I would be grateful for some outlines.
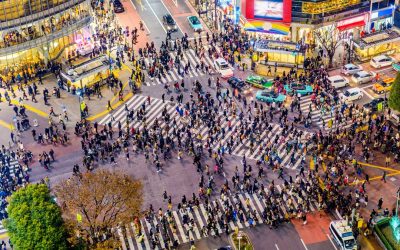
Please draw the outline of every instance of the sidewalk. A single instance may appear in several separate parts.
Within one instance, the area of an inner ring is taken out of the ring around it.
[[[129,26],[129,31],[130,33],[128,38],[126,38],[127,43],[131,46],[132,46],[131,41],[132,37],[131,35],[131,31],[136,27],[138,30],[138,34],[137,43],[133,45],[136,51],[140,48],[146,47],[145,46],[148,41],[150,43],[149,35],[151,31],[147,29],[146,25],[144,31],[140,30],[139,21],[140,23],[141,18],[137,12],[136,10],[136,6],[129,0],[123,0],[122,2],[125,9],[125,12],[116,14],[116,17],[120,26],[124,29]]]

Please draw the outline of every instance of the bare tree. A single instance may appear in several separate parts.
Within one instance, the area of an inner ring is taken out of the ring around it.
[[[106,170],[99,170],[95,172],[86,173],[79,177],[75,176],[63,181],[55,187],[55,194],[62,209],[64,219],[69,230],[72,236],[69,241],[76,243],[78,238],[76,235],[79,234],[79,239],[83,240],[88,247],[92,248],[115,248],[119,246],[120,242],[116,239],[114,230],[120,225],[125,225],[133,221],[133,219],[139,216],[142,203],[142,183],[127,175],[120,172],[113,172]]]
[[[314,30],[314,35],[321,45],[326,52],[329,60],[329,68],[333,67],[333,58],[337,49],[340,45],[343,39],[343,33],[337,28],[337,24],[335,23],[322,29],[322,28]]]

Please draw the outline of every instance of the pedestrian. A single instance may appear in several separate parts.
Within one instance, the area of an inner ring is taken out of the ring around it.
[[[378,205],[378,210],[382,209],[383,202],[383,198],[381,197],[378,201],[377,207]]]
[[[108,99],[107,110],[111,110],[112,112],[113,109],[111,105],[111,101],[109,100]]]
[[[383,172],[382,176],[381,181],[385,181],[383,182],[386,183],[386,171],[383,171]]]
[[[389,155],[387,154],[385,157],[385,166],[388,167],[389,167],[390,163],[390,159],[391,160]]]

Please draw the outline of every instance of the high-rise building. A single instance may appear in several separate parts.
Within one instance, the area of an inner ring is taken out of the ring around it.
[[[45,65],[50,60],[55,59],[61,55],[65,48],[71,45],[82,42],[89,36],[85,34],[85,27],[88,27],[92,21],[93,17],[91,13],[91,2],[88,0],[0,0],[0,75],[4,77],[29,72],[33,72],[37,69],[39,65]]]

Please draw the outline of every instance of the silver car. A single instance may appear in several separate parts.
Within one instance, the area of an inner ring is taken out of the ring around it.
[[[345,64],[341,70],[341,73],[345,75],[351,75],[363,70],[362,66],[360,65],[350,64],[346,64],[346,66]]]
[[[363,71],[362,71],[355,73],[352,77],[352,81],[358,84],[361,84],[366,83],[372,81],[376,74],[373,72]]]

